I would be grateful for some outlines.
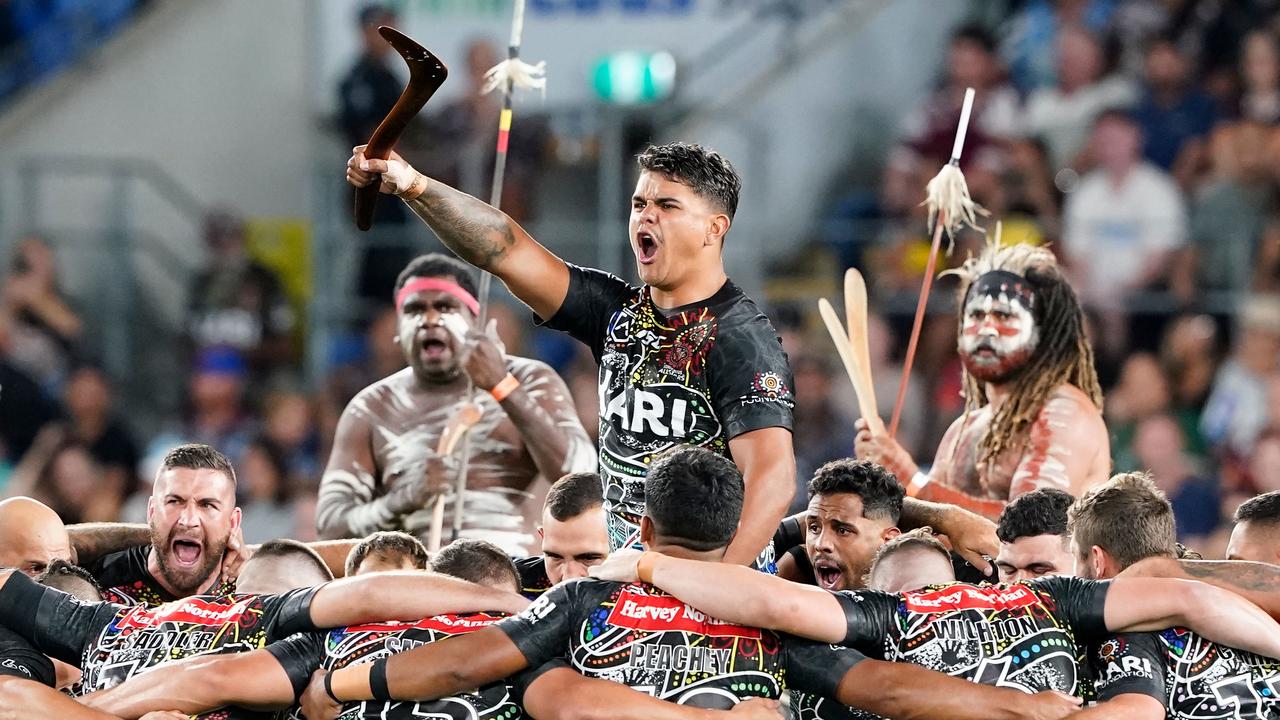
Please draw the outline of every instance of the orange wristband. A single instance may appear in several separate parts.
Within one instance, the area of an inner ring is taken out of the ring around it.
[[[650,551],[644,551],[637,562],[636,570],[637,578],[642,582],[648,584],[653,584],[653,566],[658,558],[658,553]]]
[[[418,173],[413,183],[403,192],[399,195],[403,200],[408,201],[415,199],[422,195],[426,190],[428,183],[427,177],[423,173]]]
[[[495,400],[500,403],[504,400],[515,390],[520,386],[519,380],[509,372],[503,379],[490,390],[490,393]]]

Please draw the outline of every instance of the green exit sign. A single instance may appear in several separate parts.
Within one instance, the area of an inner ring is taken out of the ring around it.
[[[649,53],[630,51],[609,54],[597,61],[593,73],[593,85],[597,95],[606,102],[622,105],[634,105],[658,102],[667,99],[672,93],[675,85],[676,65],[674,57],[668,52]]]

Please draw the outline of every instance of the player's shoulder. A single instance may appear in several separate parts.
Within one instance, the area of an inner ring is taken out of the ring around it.
[[[1047,419],[1052,427],[1054,421],[1089,422],[1103,423],[1100,409],[1089,395],[1071,383],[1062,383],[1050,394],[1039,414],[1042,419]]]
[[[348,403],[343,415],[351,415],[368,417],[377,415],[386,408],[398,403],[403,404],[413,404],[407,393],[414,387],[413,370],[407,367],[376,381],[360,390]]]
[[[508,355],[506,359],[509,372],[524,384],[537,380],[552,378],[559,378],[558,373],[548,364],[539,360],[520,356]]]

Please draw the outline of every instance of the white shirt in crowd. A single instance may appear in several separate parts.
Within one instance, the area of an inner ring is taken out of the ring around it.
[[[1096,305],[1116,305],[1146,269],[1148,263],[1157,261],[1160,253],[1180,248],[1187,240],[1187,216],[1180,190],[1170,176],[1149,163],[1138,162],[1118,186],[1102,169],[1087,174],[1075,192],[1068,196],[1065,209],[1063,236],[1064,248],[1075,264],[1080,282],[1077,288],[1085,300]]]
[[[1137,99],[1137,91],[1131,82],[1121,76],[1111,76],[1066,95],[1057,87],[1042,88],[1030,94],[1026,106],[1025,128],[1028,135],[1042,138],[1045,143],[1051,164],[1054,171],[1070,166],[1086,143],[1096,117],[1105,110],[1120,107],[1131,107]]]

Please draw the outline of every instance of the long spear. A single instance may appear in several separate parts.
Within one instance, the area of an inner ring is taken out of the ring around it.
[[[489,204],[500,209],[513,115],[512,102],[515,89],[537,89],[545,91],[545,61],[532,66],[519,59],[524,21],[525,0],[514,0],[514,12],[507,59],[487,71],[482,92],[487,94],[500,87],[503,91],[503,104],[499,119],[494,168]],[[471,457],[471,435],[464,430],[461,453],[462,458],[455,484],[455,502],[452,526],[452,539],[456,540],[460,534],[463,522],[464,496]],[[486,327],[492,277],[487,271],[482,271],[479,286],[479,302],[478,325],[481,329]],[[469,392],[471,405],[476,405],[475,389],[473,385]]]

